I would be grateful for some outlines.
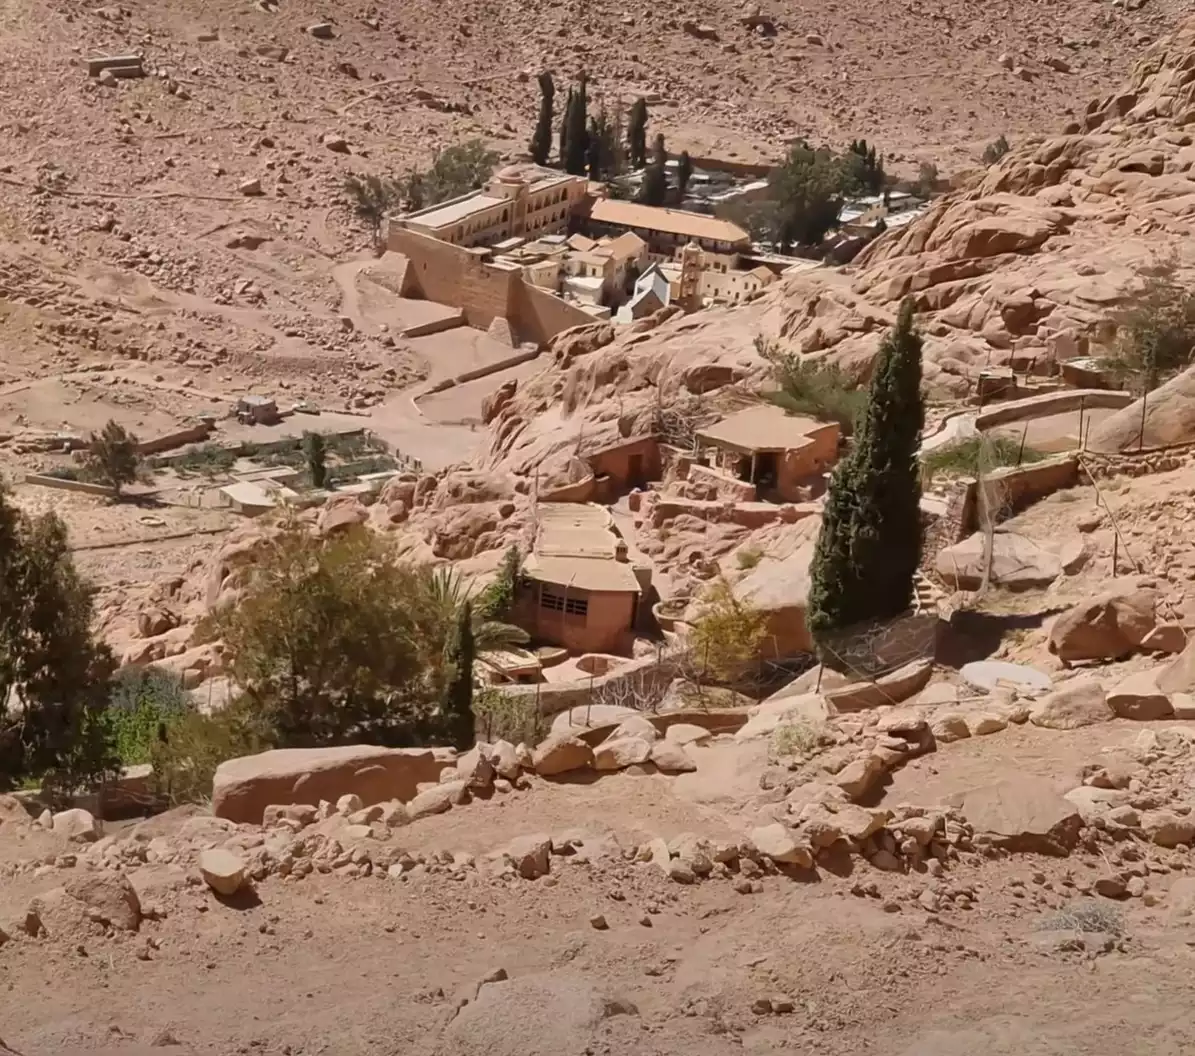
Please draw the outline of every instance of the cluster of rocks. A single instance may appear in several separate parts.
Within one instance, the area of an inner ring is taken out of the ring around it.
[[[621,770],[636,770],[646,772],[645,767],[664,773],[682,773],[696,770],[696,765],[685,749],[685,744],[702,742],[710,737],[710,731],[704,728],[681,723],[669,726],[662,735],[656,725],[643,716],[631,716],[619,724],[594,747],[586,740],[565,730],[556,733],[536,747],[532,757],[532,767],[541,776],[558,776],[576,771],[592,769],[601,772]]]

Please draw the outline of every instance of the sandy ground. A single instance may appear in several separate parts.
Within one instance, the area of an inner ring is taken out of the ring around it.
[[[594,783],[549,784],[426,818],[400,831],[407,850],[483,854],[521,832],[578,833],[592,857],[555,858],[551,877],[532,882],[434,874],[406,882],[316,874],[302,881],[267,879],[250,902],[222,904],[172,866],[141,866],[131,874],[142,899],[163,913],[134,936],[84,936],[73,946],[47,938],[0,945],[0,988],[5,993],[4,1040],[23,1056],[126,1051],[134,1042],[161,1044],[168,1032],[187,1054],[459,1054],[438,1039],[455,997],[467,983],[501,967],[512,977],[577,977],[600,992],[633,1002],[638,1014],[608,1026],[599,1049],[608,1056],[801,1052],[822,1054],[895,1053],[905,1056],[1177,1056],[1195,1044],[1186,1008],[1192,997],[1192,886],[1184,854],[1149,876],[1155,902],[1101,903],[1124,930],[1123,947],[1098,958],[1054,951],[1035,937],[1077,898],[1072,884],[1104,873],[1108,863],[1079,853],[1063,860],[1021,856],[950,868],[943,889],[971,894],[931,915],[915,901],[929,881],[925,874],[885,874],[856,861],[804,883],[782,876],[765,877],[757,894],[742,896],[723,880],[681,887],[649,866],[622,861],[616,847],[691,831],[713,839],[732,836],[740,825],[700,787],[718,784],[742,804],[725,777],[751,744],[704,748],[698,773],[683,779],[615,774]],[[1066,734],[1026,727],[950,746],[899,773],[886,798],[926,803],[997,776],[1039,772],[1066,781],[1070,767],[1109,757],[1144,727],[1124,722]],[[0,891],[0,919],[71,873],[47,868],[42,876],[19,875]],[[55,851],[47,835],[0,843],[0,862]],[[492,1053],[539,1052],[536,1035],[488,1038]],[[751,1012],[755,1000],[779,995],[794,1002],[792,1014],[763,1016]],[[169,837],[181,819],[167,815],[146,825],[146,837]],[[609,928],[595,931],[588,918],[603,914]]]

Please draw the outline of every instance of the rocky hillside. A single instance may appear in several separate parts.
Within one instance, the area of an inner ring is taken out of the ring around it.
[[[1011,364],[1021,369],[1079,355],[1092,348],[1102,323],[1137,290],[1144,270],[1173,254],[1179,281],[1195,278],[1195,257],[1188,248],[1195,225],[1195,138],[1195,21],[1190,21],[1172,38],[1152,48],[1120,90],[1092,101],[1061,135],[1025,142],[987,172],[973,188],[943,197],[923,219],[877,240],[847,269],[820,269],[796,277],[749,305],[659,321],[655,331],[618,336],[600,327],[567,338],[557,351],[558,367],[530,381],[501,407],[493,426],[492,462],[520,473],[547,464],[564,476],[577,442],[594,445],[639,429],[662,409],[699,404],[711,387],[734,380],[759,381],[768,370],[755,345],[760,335],[784,348],[833,361],[863,378],[902,297],[914,296],[926,336],[925,373],[931,398],[945,400],[963,395],[983,367]]]

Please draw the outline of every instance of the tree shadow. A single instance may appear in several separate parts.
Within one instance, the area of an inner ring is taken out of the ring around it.
[[[1032,613],[1002,614],[971,610],[957,611],[950,621],[943,624],[939,632],[935,659],[939,665],[957,670],[967,663],[990,659],[1001,647],[1004,637],[1011,632],[1041,629],[1045,622],[1068,606],[1061,606]]]

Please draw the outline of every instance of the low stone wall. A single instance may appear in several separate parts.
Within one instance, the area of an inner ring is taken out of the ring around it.
[[[675,662],[669,658],[651,656],[624,664],[606,675],[566,682],[502,686],[503,695],[525,702],[538,701],[538,712],[543,717],[548,718],[575,707],[593,703],[617,703],[634,696],[644,699],[661,699],[670,682],[679,674]]]
[[[401,336],[405,338],[411,338],[430,335],[443,332],[466,325],[464,313],[458,309],[453,314],[406,327],[401,331]]]
[[[1141,476],[1178,469],[1195,461],[1195,443],[1185,443],[1164,448],[1109,454],[1081,453],[1082,468],[1091,479],[1103,479],[1119,476]]]
[[[778,521],[794,523],[820,513],[821,506],[817,503],[803,503],[779,505],[763,503],[736,504],[732,502],[689,499],[670,496],[659,498],[651,508],[650,515],[653,526],[658,528],[675,517],[687,515],[709,523],[732,523],[749,529],[753,529]]]
[[[1001,508],[1001,519],[1011,516],[1054,492],[1077,485],[1080,481],[1079,460],[1077,455],[1065,455],[1017,467],[1009,467],[992,472],[988,477],[989,484],[999,489],[998,498]],[[958,517],[959,537],[963,537],[978,529],[978,481],[971,479],[965,482],[966,493],[962,498],[962,510]]]
[[[215,424],[200,423],[200,424],[176,431],[138,444],[138,452],[142,457],[156,454],[191,443],[206,441],[215,430]]]
[[[39,486],[109,498],[114,498],[116,493],[113,488],[105,485],[33,473],[27,473],[24,479],[25,483]]]
[[[1031,397],[1000,404],[977,415],[975,421],[976,429],[982,432],[996,426],[1016,421],[1049,416],[1083,408],[1090,409],[1120,409],[1134,402],[1135,398],[1131,393],[1117,390],[1089,389],[1078,389]]]
[[[696,485],[713,487],[720,499],[738,502],[756,501],[757,496],[756,485],[738,479],[721,470],[698,463],[689,464],[687,478],[689,482]]]

